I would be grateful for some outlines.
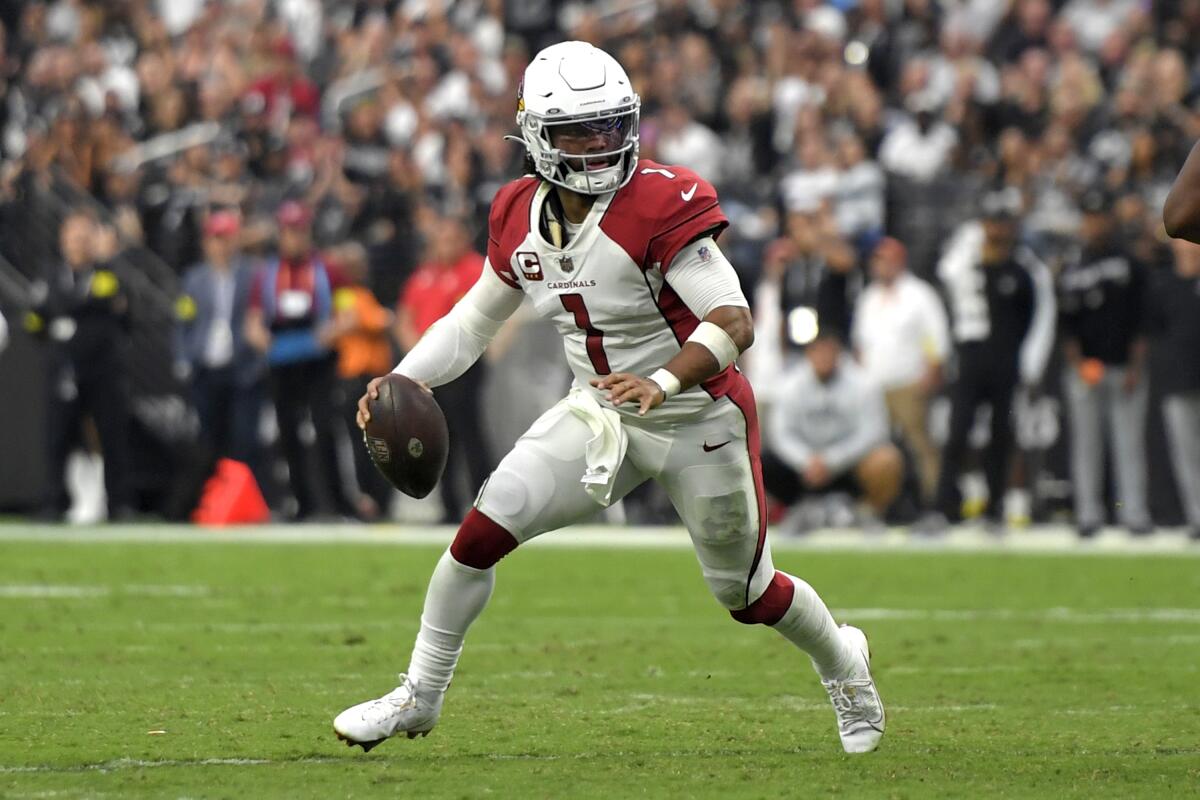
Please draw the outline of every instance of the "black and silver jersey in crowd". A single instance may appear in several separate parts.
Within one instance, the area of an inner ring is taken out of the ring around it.
[[[1018,245],[1004,262],[986,266],[982,262],[984,235],[982,225],[973,221],[959,229],[951,239],[938,266],[938,276],[945,292],[950,313],[952,332],[959,358],[984,359],[997,370],[1019,372],[1020,379],[1028,384],[1040,381],[1054,341],[1056,311],[1053,281],[1047,266],[1026,247]]]
[[[1143,267],[1114,242],[1096,247],[1075,246],[1069,251],[1059,278],[1059,315],[1063,336],[1078,341],[1083,358],[1094,358],[1111,365],[1122,365],[1128,362],[1132,343],[1143,331],[1143,311],[1145,303],[1145,280]]]

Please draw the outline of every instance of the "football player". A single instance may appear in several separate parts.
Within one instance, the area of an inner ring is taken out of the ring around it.
[[[487,263],[481,278],[448,315],[430,329],[394,371],[431,387],[461,375],[525,298],[560,331],[575,380],[568,396],[537,420],[491,475],[432,576],[410,665],[393,692],[343,711],[333,722],[339,738],[368,750],[391,735],[424,736],[435,726],[467,632],[493,593],[496,563],[524,541],[584,519],[651,478],[663,485],[690,534],[705,580],[719,603],[740,623],[769,625],[810,656],[832,700],[842,744],[847,752],[873,751],[884,732],[884,712],[870,672],[867,639],[858,628],[837,625],[811,585],[774,568],[766,532],[755,395],[733,361],[752,343],[752,318],[735,273],[714,240],[727,223],[712,186],[689,169],[638,159],[639,99],[621,66],[610,55],[584,42],[564,42],[538,52],[524,74],[516,119],[534,173],[509,183],[498,192],[491,208]],[[369,417],[366,395],[359,403],[361,425]]]

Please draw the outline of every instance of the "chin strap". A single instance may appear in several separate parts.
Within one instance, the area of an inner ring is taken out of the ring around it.
[[[561,205],[561,200],[558,195],[556,189],[552,186],[542,208],[542,217],[544,225],[544,233],[554,246],[561,249],[569,238],[565,227],[559,219],[566,217]]]

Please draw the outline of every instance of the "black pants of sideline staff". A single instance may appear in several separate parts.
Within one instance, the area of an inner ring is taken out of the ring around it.
[[[1013,441],[1012,416],[1013,395],[1019,382],[1018,369],[988,358],[960,358],[958,378],[949,390],[951,412],[947,440],[942,453],[942,461],[936,497],[936,508],[952,520],[960,520],[962,500],[958,484],[969,448],[969,438],[979,406],[986,404],[991,408],[990,436],[982,460],[989,497],[985,513],[986,519],[998,521],[1002,518],[1004,497],[1008,482],[1010,459]]]
[[[68,455],[82,440],[82,424],[85,417],[92,419],[98,438],[104,465],[104,475],[109,519],[118,519],[131,511],[129,423],[129,396],[124,370],[116,362],[100,365],[85,373],[65,363],[52,368],[48,390],[47,427],[49,457],[48,470],[48,490],[42,514],[48,518],[60,519],[71,506],[65,478]]]
[[[314,430],[315,465],[322,486],[327,488],[335,513],[345,516],[354,516],[355,510],[349,499],[339,471],[335,428],[339,418],[335,401],[336,376],[334,358],[330,357],[270,366],[269,381],[275,408],[280,440],[288,466],[290,486],[298,504],[297,516],[301,519],[310,517],[320,509],[320,494],[314,482],[307,449],[299,434],[307,413]]]

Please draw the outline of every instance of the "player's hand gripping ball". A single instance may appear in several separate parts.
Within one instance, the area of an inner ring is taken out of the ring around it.
[[[448,431],[444,415],[427,387],[399,374],[390,374],[370,382],[367,393],[359,402],[359,423],[364,433],[364,442],[375,465],[391,484],[405,494],[418,498],[427,496],[439,482],[446,464],[448,451]]]

